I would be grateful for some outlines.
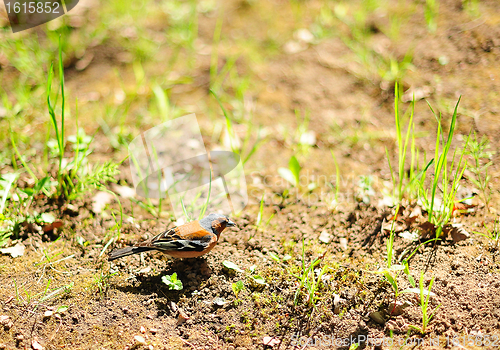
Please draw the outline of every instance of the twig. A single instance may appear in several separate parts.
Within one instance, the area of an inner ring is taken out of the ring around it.
[[[197,350],[197,347],[191,343],[185,340],[181,337],[179,337],[184,343],[190,346],[194,349]]]

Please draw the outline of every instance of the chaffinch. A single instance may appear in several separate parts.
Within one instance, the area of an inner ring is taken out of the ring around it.
[[[152,250],[157,250],[176,258],[191,258],[198,257],[207,253],[214,248],[218,241],[220,235],[225,228],[235,226],[235,223],[230,220],[227,216],[213,213],[198,221],[194,221],[175,227],[163,232],[148,240],[138,243],[133,246],[115,250],[110,253],[108,259],[110,261],[126,256]]]

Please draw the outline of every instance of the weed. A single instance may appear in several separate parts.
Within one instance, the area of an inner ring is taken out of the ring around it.
[[[359,348],[360,344],[358,343],[353,343],[349,346],[349,350],[357,350]]]
[[[349,15],[345,4],[336,4],[333,10],[334,16],[348,27],[348,34],[340,33],[341,39],[348,48],[357,56],[357,60],[365,70],[364,75],[370,80],[381,79],[384,83],[384,85],[391,84],[396,81],[403,81],[407,71],[412,68],[412,56],[411,51],[407,52],[402,60],[397,59],[391,53],[381,53],[376,51],[369,45],[372,32],[368,20],[369,13],[374,11],[378,5],[374,2],[367,2],[361,8],[353,13],[352,16]]]
[[[235,293],[236,298],[238,298],[238,293],[245,289],[245,285],[244,284],[241,280],[237,282],[232,284],[232,288],[234,295]]]
[[[429,104],[430,109],[436,118],[438,125],[435,148],[435,157],[428,165],[423,172],[423,176],[418,179],[419,185],[419,198],[428,214],[428,221],[437,226],[436,237],[441,236],[443,226],[447,224],[451,217],[455,203],[455,197],[459,186],[459,182],[467,166],[467,162],[463,159],[468,142],[468,138],[460,154],[458,163],[455,168],[456,149],[454,152],[451,165],[452,166],[448,166],[448,154],[449,154],[457,120],[457,112],[460,98],[455,107],[446,141],[444,139],[441,114],[437,115]],[[434,175],[431,182],[431,189],[425,189],[425,180],[428,166],[434,161]],[[442,203],[437,205],[437,189],[441,184],[442,198]],[[450,173],[454,171],[450,184]]]
[[[110,285],[110,281],[111,277],[119,273],[118,272],[118,271],[112,273],[110,272],[105,273],[101,270],[99,274],[94,277],[94,281],[93,285],[96,290],[99,294],[101,298],[102,297],[106,294],[108,289]]]
[[[310,112],[308,111],[305,112],[303,117],[301,117],[301,114],[298,109],[295,109],[295,113],[297,125],[295,132],[295,138],[293,146],[294,152],[297,154],[306,154],[310,147],[316,144],[316,137],[313,131],[309,130]]]
[[[380,268],[376,271],[367,271],[376,274],[382,274],[391,286],[393,290],[394,296],[393,308],[389,311],[391,316],[396,308],[398,297],[403,293],[421,293],[421,291],[417,288],[414,280],[409,271],[408,260],[421,246],[417,247],[411,255],[407,259],[403,261],[402,265],[392,264],[394,253],[394,239],[395,235],[394,228],[395,221],[393,221],[389,237],[386,246],[387,251],[386,266],[385,268]],[[401,291],[399,288],[397,279],[400,271],[404,271],[412,288],[408,288]],[[430,240],[421,244],[424,244],[433,240]],[[399,205],[396,210],[397,213],[399,209]]]
[[[278,171],[279,175],[285,180],[295,187],[299,187],[300,183],[300,172],[302,168],[301,167],[296,157],[293,155],[290,159],[288,164],[288,168],[279,167]]]
[[[181,290],[183,289],[183,285],[181,281],[177,278],[177,273],[174,272],[172,275],[166,275],[162,277],[162,282],[166,284],[167,285],[169,290]]]
[[[264,201],[265,193],[263,193],[260,203],[259,207],[259,211],[257,217],[254,227],[254,229],[255,229],[253,234],[249,236],[248,240],[252,239],[257,233],[258,231],[262,231],[264,228],[268,226],[273,217],[274,217],[275,213],[271,214],[267,220],[263,224],[264,216],[264,212],[263,214],[264,208]]]
[[[439,4],[438,0],[426,0],[424,13],[427,26],[428,30],[432,33],[435,33],[437,28],[437,19],[439,12]]]
[[[59,287],[52,290],[51,291],[49,287],[52,281],[51,279],[48,279],[44,290],[41,292],[34,295],[28,290],[23,287],[23,294],[20,294],[18,285],[15,279],[14,282],[14,286],[16,297],[17,304],[25,307],[29,307],[33,305],[32,311],[35,311],[42,303],[52,299],[58,296],[63,293],[69,293],[75,284],[72,281],[70,284]]]
[[[374,180],[372,175],[370,175],[364,176],[362,174],[359,178],[357,186],[358,186],[356,194],[356,199],[368,205],[371,201],[371,197],[375,195],[375,192],[372,186]]]
[[[7,242],[8,238],[12,235],[13,223],[9,218],[4,215],[5,205],[11,189],[14,183],[16,182],[19,175],[18,173],[8,173],[1,176],[0,179],[1,196],[0,203],[0,247],[3,247]]]
[[[412,135],[414,108],[414,101],[412,101],[409,120],[404,141],[402,135],[402,119],[399,108],[400,98],[400,91],[399,84],[395,83],[395,119],[398,150],[398,176],[397,187],[396,184],[394,173],[390,162],[387,147],[386,150],[387,158],[389,162],[389,166],[391,171],[391,176],[394,184],[393,197],[397,199],[397,204],[400,204],[405,193],[403,185],[406,173],[404,168],[405,164],[408,143]]]
[[[305,302],[310,306],[316,309],[316,302],[319,298],[317,292],[321,283],[323,274],[329,269],[328,265],[326,264],[320,269],[315,269],[323,260],[326,254],[326,252],[314,260],[308,265],[306,263],[304,239],[302,242],[302,258],[299,273],[295,273],[289,268],[282,263],[292,258],[288,254],[281,259],[274,254],[270,254],[271,258],[287,269],[291,276],[292,276],[298,280],[297,289],[294,296],[294,305],[297,306],[299,302],[299,297],[305,289]]]
[[[244,272],[243,270],[239,268],[236,264],[230,261],[226,260],[223,261],[223,266],[229,270],[231,271],[240,272],[240,273]]]
[[[422,270],[419,282],[420,304],[421,309],[422,313],[422,325],[421,327],[410,325],[410,327],[416,330],[422,334],[425,334],[429,323],[434,316],[437,310],[441,304],[438,305],[430,315],[429,313],[428,306],[429,300],[431,295],[435,295],[431,291],[433,283],[435,278],[433,276],[427,289],[425,289],[423,284],[424,274]]]
[[[240,142],[234,130],[233,126],[233,122],[224,106],[217,95],[214,90],[210,90],[211,93],[215,98],[222,111],[225,118],[226,124],[226,128],[229,141],[229,145],[232,151],[240,156],[241,161],[244,166],[255,153],[265,142],[266,138],[261,137],[261,129],[259,128],[257,132],[257,137],[255,141],[251,145],[251,137],[254,133],[253,124],[250,122],[247,123],[247,132],[243,142]]]
[[[404,138],[403,137],[403,124],[406,117],[402,116],[400,111],[401,89],[401,85],[398,83],[395,84],[395,106],[394,104],[395,116],[396,134],[398,149],[398,168],[397,179],[391,163],[387,147],[386,152],[393,184],[393,189],[392,198],[396,205],[400,205],[403,199],[407,197],[410,201],[418,198],[419,188],[418,184],[433,161],[432,159],[423,169],[420,169],[420,162],[419,151],[416,147],[415,138],[415,127],[413,122],[415,102],[412,98],[411,106],[404,114],[409,114],[408,121]],[[409,171],[405,171],[405,165],[407,161],[407,149],[409,145],[411,158]],[[395,215],[397,216],[397,210]]]
[[[52,63],[48,75],[46,96],[48,109],[53,128],[55,132],[58,149],[59,163],[57,177],[60,186],[62,186],[61,177],[63,169],[63,161],[65,146],[65,139],[64,135],[65,131],[65,98],[66,98],[64,90],[64,70],[62,56],[62,46],[60,41],[59,44],[59,64],[58,66],[59,70],[60,88],[62,100],[61,105],[61,119],[60,128],[58,125],[55,109],[57,102],[57,98],[59,94],[58,90],[54,105],[51,102],[50,96],[52,88],[52,83],[54,72]]]
[[[490,230],[484,223],[484,226],[487,232],[487,234],[476,231],[473,232],[480,235],[481,235],[491,240],[495,243],[495,249],[498,249],[500,240],[500,218],[497,218],[493,223],[493,228]]]
[[[468,11],[471,16],[475,17],[479,17],[481,14],[479,8],[479,0],[462,0],[463,7]]]
[[[487,151],[490,147],[488,138],[484,135],[480,140],[475,132],[473,138],[468,141],[466,153],[467,154],[472,157],[472,164],[468,164],[469,170],[474,174],[474,178],[468,178],[482,193],[484,202],[488,211],[490,211],[489,204],[491,197],[491,193],[489,183],[491,179],[491,176],[488,172],[489,167],[493,164],[491,160],[494,152]]]
[[[335,172],[336,170],[335,177],[336,181],[335,186],[335,191],[334,202],[332,202],[332,206],[335,207],[339,204],[338,201],[339,194],[340,188],[340,181],[341,179],[339,167],[337,160],[334,153],[333,154],[333,150],[331,150],[332,157],[334,161],[335,167]],[[327,184],[331,187],[333,186],[329,183]]]

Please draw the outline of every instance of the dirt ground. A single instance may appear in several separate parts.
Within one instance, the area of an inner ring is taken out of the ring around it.
[[[461,0],[440,1],[436,34],[431,34],[425,24],[423,0],[412,2],[413,16],[404,16],[405,5],[393,0],[393,16],[401,16],[397,39],[388,39],[389,13],[374,10],[367,19],[369,34],[365,45],[381,56],[401,59],[411,50],[413,61],[402,82],[407,97],[416,94],[415,121],[419,134],[417,145],[432,154],[436,123],[423,97],[442,113],[447,127],[459,95],[458,133],[453,146],[458,147],[471,130],[489,138],[492,152],[490,213],[477,192],[470,210],[455,213],[452,224],[462,224],[470,237],[456,242],[450,238],[418,247],[426,238],[413,242],[404,237],[403,232],[424,232],[425,215],[412,216],[418,205],[405,201],[395,240],[395,258],[417,249],[409,261],[410,271],[417,283],[422,270],[426,287],[434,276],[429,311],[437,310],[424,336],[408,327],[421,325],[422,314],[416,294],[404,294],[398,299],[407,306],[397,315],[390,315],[394,294],[389,283],[373,272],[385,264],[388,226],[396,208],[385,205],[383,193],[391,179],[385,146],[394,165],[396,158],[393,82],[368,69],[342,38],[354,35],[345,23],[329,29],[336,34],[307,43],[294,38],[290,33],[315,21],[308,16],[325,5],[319,1],[231,1],[223,4],[224,30],[235,37],[252,37],[257,47],[278,46],[261,60],[254,60],[242,52],[235,65],[240,73],[252,75],[252,83],[247,95],[254,120],[267,134],[266,142],[245,165],[249,204],[240,216],[231,217],[239,227],[226,230],[214,250],[202,258],[179,260],[157,253],[134,255],[109,263],[105,256],[111,249],[136,243],[173,226],[175,219],[164,216],[159,219],[122,197],[124,219],[118,240],[107,247],[119,207],[113,200],[101,211],[93,210],[93,194],[69,204],[40,196],[33,205],[34,211],[54,213],[64,226],[45,232],[29,225],[21,228],[20,241],[27,247],[23,257],[0,256],[0,349],[265,349],[345,349],[362,340],[359,348],[498,348],[500,344],[500,261],[495,243],[472,232],[492,228],[499,206],[500,88],[500,2],[479,1],[480,16],[472,17]],[[122,61],[128,51],[111,38],[85,51],[94,58],[84,70],[75,68],[79,58],[68,55],[65,79],[72,98],[82,100],[80,116],[91,115],[99,103],[111,98],[116,78],[111,68],[116,67],[125,82],[134,81],[132,65]],[[207,148],[215,147],[213,120],[203,109],[209,104],[211,54],[198,53],[194,67],[176,74],[191,76],[191,82],[169,86],[170,103],[197,113]],[[295,108],[310,115],[309,129],[317,136],[313,146],[300,156],[306,185],[324,175],[327,181],[311,191],[292,188],[278,176],[278,168],[286,167],[293,152],[289,140],[296,125]],[[95,119],[80,117],[88,133],[97,131],[93,159],[121,161],[128,151],[112,147]],[[312,306],[302,292],[296,300],[303,255],[307,264],[322,256],[315,274],[325,269]],[[211,46],[217,16],[199,15],[197,47]],[[341,184],[339,205],[331,204],[335,170],[331,149],[340,163]],[[169,290],[161,278],[176,272],[184,287],[181,291]],[[119,186],[133,187],[127,159],[120,167]],[[2,64],[4,84],[12,84],[18,73],[11,66]],[[161,69],[164,59],[143,63],[147,75]],[[238,47],[237,39],[218,57],[222,65]],[[372,191],[362,191],[358,176],[372,176]],[[129,108],[129,122],[144,112],[136,101]],[[154,20],[146,30],[161,37],[163,25]],[[264,199],[263,221],[269,224],[256,227],[262,195]],[[403,272],[397,276],[400,290],[411,287]],[[156,120],[147,120],[131,131],[147,130]],[[233,262],[244,271],[238,272],[224,267],[223,261]],[[235,294],[231,285],[242,280],[246,288]],[[69,287],[44,300],[47,291],[65,286]],[[173,54],[173,48],[165,47],[158,50],[164,58]],[[98,10],[91,6],[85,9],[85,22]],[[465,173],[462,183],[466,191],[474,190]],[[301,18],[293,6],[308,6]],[[255,275],[263,277],[266,284],[254,283]],[[244,135],[246,126],[241,122],[236,130]],[[271,345],[263,345],[267,337],[275,337]],[[97,102],[88,97],[97,92]],[[3,165],[3,174],[13,166]]]

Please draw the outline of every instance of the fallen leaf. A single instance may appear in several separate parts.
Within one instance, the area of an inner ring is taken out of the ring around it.
[[[341,309],[340,308],[340,299],[341,301],[340,295],[334,293],[333,295],[334,297],[334,302],[333,300],[334,306],[334,313],[336,314],[340,314]]]
[[[32,341],[32,348],[35,350],[43,350],[43,348],[41,344],[39,343],[38,342],[36,338]]]
[[[220,297],[218,297],[213,300],[213,303],[218,306],[222,306],[226,304],[227,302],[224,298]]]
[[[114,196],[108,192],[100,191],[96,193],[92,199],[92,209],[94,213],[101,213],[104,208],[106,204],[110,203]]]
[[[406,219],[406,221],[405,219],[407,225],[410,225],[415,222],[420,218],[422,217],[422,210],[420,206],[416,206],[410,213]]]
[[[180,309],[179,308],[179,313],[178,317],[177,324],[178,325],[185,323],[188,319],[189,321],[189,316],[184,312]]]
[[[19,257],[24,255],[25,247],[22,243],[17,243],[15,246],[7,248],[4,248],[0,249],[0,253],[5,254],[10,254],[12,257],[13,258]]]
[[[294,38],[295,38],[300,41],[307,43],[312,43],[314,40],[314,36],[309,30],[305,28],[300,28],[302,29],[298,29],[294,34]]]
[[[126,186],[122,186],[114,184],[112,187],[113,191],[120,195],[121,197],[126,198],[134,198],[136,194],[135,190],[133,188]]]
[[[303,145],[307,145],[312,146],[316,145],[316,134],[314,131],[310,130],[311,131],[304,132],[300,137],[299,143]]]
[[[411,101],[415,98],[415,101],[421,100],[425,98],[429,97],[432,92],[432,88],[429,86],[422,86],[424,87],[419,87],[410,89],[405,92],[401,98],[402,101],[406,103]]]
[[[320,241],[326,244],[330,243],[330,242],[332,238],[331,234],[330,234],[325,230],[323,230],[320,235],[319,238]]]
[[[54,222],[56,219],[54,214],[53,213],[49,213],[45,212],[47,213],[42,213],[40,216],[40,220],[45,223],[49,224]]]
[[[427,221],[418,226],[420,230],[420,236],[425,239],[427,238],[431,238],[435,237],[436,233],[436,226],[433,224]]]
[[[470,234],[465,230],[461,224],[450,224],[452,225],[448,225],[443,228],[443,232],[447,235],[451,236],[451,239],[452,237],[454,243],[464,240],[470,237]]]
[[[377,311],[369,314],[369,317],[374,321],[379,324],[384,325],[385,323],[385,321],[383,313],[379,311]]]
[[[456,202],[452,210],[454,216],[463,215],[463,213],[470,212],[472,211],[470,210],[468,210],[477,207],[477,205],[475,204],[468,204],[461,202]]]
[[[136,344],[139,344],[144,345],[146,342],[145,338],[143,336],[137,335],[135,337],[134,335],[134,340]]]
[[[343,250],[347,250],[348,246],[348,240],[345,238],[340,238],[340,246]]]
[[[236,264],[227,260],[223,261],[223,266],[228,269],[231,270],[233,270],[239,272],[244,272],[243,270],[239,268]]]
[[[417,232],[403,231],[405,232],[400,233],[399,236],[404,239],[411,241],[417,241],[419,240],[419,236]]]
[[[405,308],[406,308],[413,305],[412,304],[407,302],[405,302],[397,301],[395,305],[394,302],[393,302],[389,304],[387,309],[388,313],[392,316],[398,316],[402,314],[403,314]]]
[[[53,231],[53,230],[62,226],[63,226],[63,222],[59,220],[57,220],[47,225],[43,225],[42,228],[44,232],[48,232]]]
[[[263,338],[263,343],[264,345],[272,347],[276,345],[279,345],[281,342],[278,338],[274,337],[270,337],[268,336]]]
[[[384,222],[383,220],[382,225],[381,231],[384,232],[389,232],[392,230],[394,230],[394,232],[400,232],[404,230],[405,226],[399,222],[398,221],[394,222],[394,217],[391,217],[387,222],[384,218]]]
[[[94,54],[90,52],[88,52],[83,56],[84,57],[77,62],[76,62],[75,66],[76,70],[81,71],[88,67],[89,63],[90,64],[94,57]]]

